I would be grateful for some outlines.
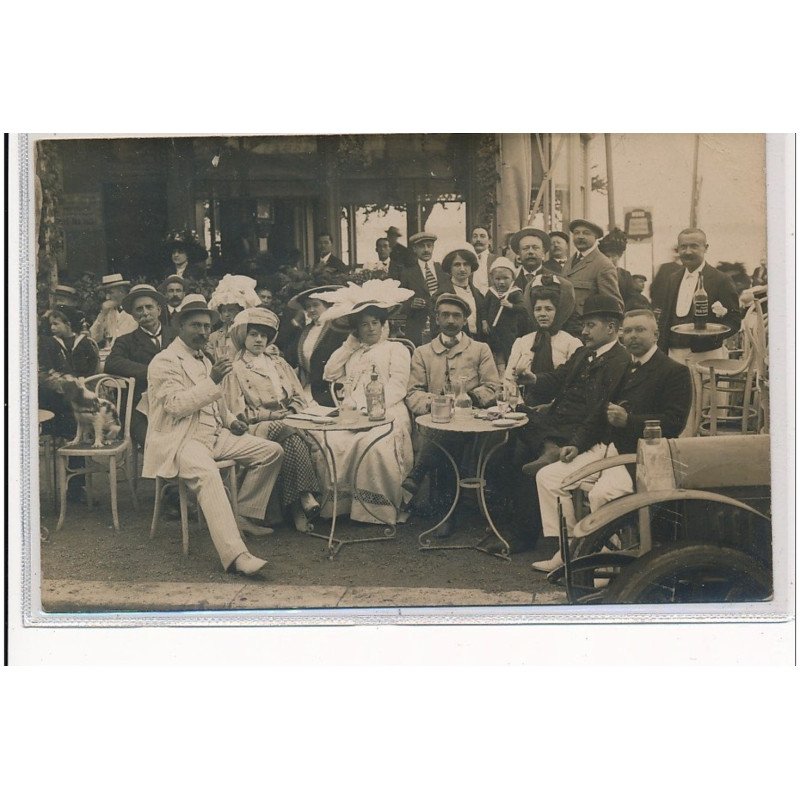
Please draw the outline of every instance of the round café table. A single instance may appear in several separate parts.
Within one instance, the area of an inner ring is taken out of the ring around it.
[[[487,507],[485,495],[485,474],[487,465],[492,455],[508,441],[510,431],[525,426],[528,422],[527,416],[523,419],[506,419],[503,427],[494,425],[488,420],[475,417],[472,411],[468,417],[460,418],[455,416],[447,423],[434,422],[430,414],[417,417],[416,422],[422,435],[445,455],[454,470],[456,490],[452,503],[446,514],[436,525],[420,534],[418,538],[421,550],[448,549],[472,549],[489,553],[484,543],[493,536],[499,540],[502,546],[501,553],[490,553],[509,561],[510,546],[496,526]],[[473,489],[477,491],[479,507],[489,525],[491,532],[486,534],[472,544],[431,544],[431,538],[433,533],[448,521],[453,514],[459,502],[461,489]],[[457,462],[442,443],[429,434],[438,431],[479,438],[480,442],[475,476],[462,477]],[[492,445],[493,437],[488,434],[502,434],[501,438]]]
[[[358,543],[392,540],[396,536],[396,524],[388,525],[373,514],[362,498],[364,491],[358,488],[358,475],[361,464],[369,451],[379,442],[391,434],[395,423],[391,418],[372,422],[365,416],[342,420],[337,417],[331,417],[332,422],[321,422],[300,418],[295,415],[289,415],[282,420],[286,425],[296,429],[321,435],[322,445],[315,436],[307,437],[320,453],[327,472],[329,487],[321,505],[325,505],[328,499],[332,499],[332,515],[329,535],[317,533],[313,530],[313,526],[304,534],[327,540],[329,557],[332,560],[343,546]],[[334,455],[327,438],[328,433],[338,431],[360,432],[370,430],[384,425],[387,429],[368,444],[356,462],[353,481],[352,496],[377,523],[385,526],[383,536],[342,539],[335,538],[335,533],[338,509],[338,476]],[[398,511],[389,498],[386,498],[389,503]]]

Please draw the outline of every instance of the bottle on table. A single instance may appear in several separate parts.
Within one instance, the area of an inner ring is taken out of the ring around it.
[[[375,365],[373,365],[370,381],[365,388],[366,401],[369,420],[374,421],[383,420],[386,415],[385,393],[383,383],[381,382]]]
[[[457,418],[468,418],[472,416],[472,412],[473,404],[471,399],[466,390],[467,377],[459,377],[459,390],[454,402],[454,413]]]
[[[443,389],[443,394],[454,399],[456,393],[452,382],[449,359],[447,358],[445,366],[445,377]]]
[[[693,312],[694,328],[701,331],[707,327],[709,312],[709,300],[708,295],[704,288],[703,276],[701,271],[698,277],[697,287],[693,297]]]

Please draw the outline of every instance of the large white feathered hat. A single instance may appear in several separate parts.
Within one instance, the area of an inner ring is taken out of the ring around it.
[[[413,290],[400,288],[400,282],[394,279],[373,279],[365,281],[362,285],[351,283],[334,291],[319,292],[309,295],[312,298],[333,304],[321,314],[319,319],[324,322],[351,316],[371,307],[381,309],[389,310],[401,304],[411,298],[414,294]]]
[[[210,309],[216,309],[223,305],[237,305],[244,309],[252,308],[260,305],[260,299],[256,292],[256,280],[247,276],[226,274],[220,281],[212,295],[208,305]]]

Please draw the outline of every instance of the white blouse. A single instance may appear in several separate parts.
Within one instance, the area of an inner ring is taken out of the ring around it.
[[[530,367],[533,357],[532,348],[535,336],[535,332],[516,339],[511,350],[504,375],[505,380],[514,381],[514,372]],[[553,363],[556,368],[565,363],[574,353],[578,349],[583,346],[580,340],[562,330],[551,336],[551,343]]]

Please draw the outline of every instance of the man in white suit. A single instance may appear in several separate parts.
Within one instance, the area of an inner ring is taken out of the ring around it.
[[[177,311],[177,338],[151,361],[148,370],[148,432],[144,451],[143,478],[183,478],[196,496],[207,522],[212,539],[225,569],[246,575],[255,575],[268,563],[250,554],[242,539],[241,531],[258,537],[272,532],[261,524],[283,459],[283,449],[276,443],[247,434],[247,425],[232,415],[224,403],[221,382],[233,367],[229,359],[220,359],[212,365],[203,352],[208,340],[215,312],[210,311],[202,295],[193,294],[186,297]],[[232,459],[247,468],[238,493],[239,519],[234,515],[214,459]]]

